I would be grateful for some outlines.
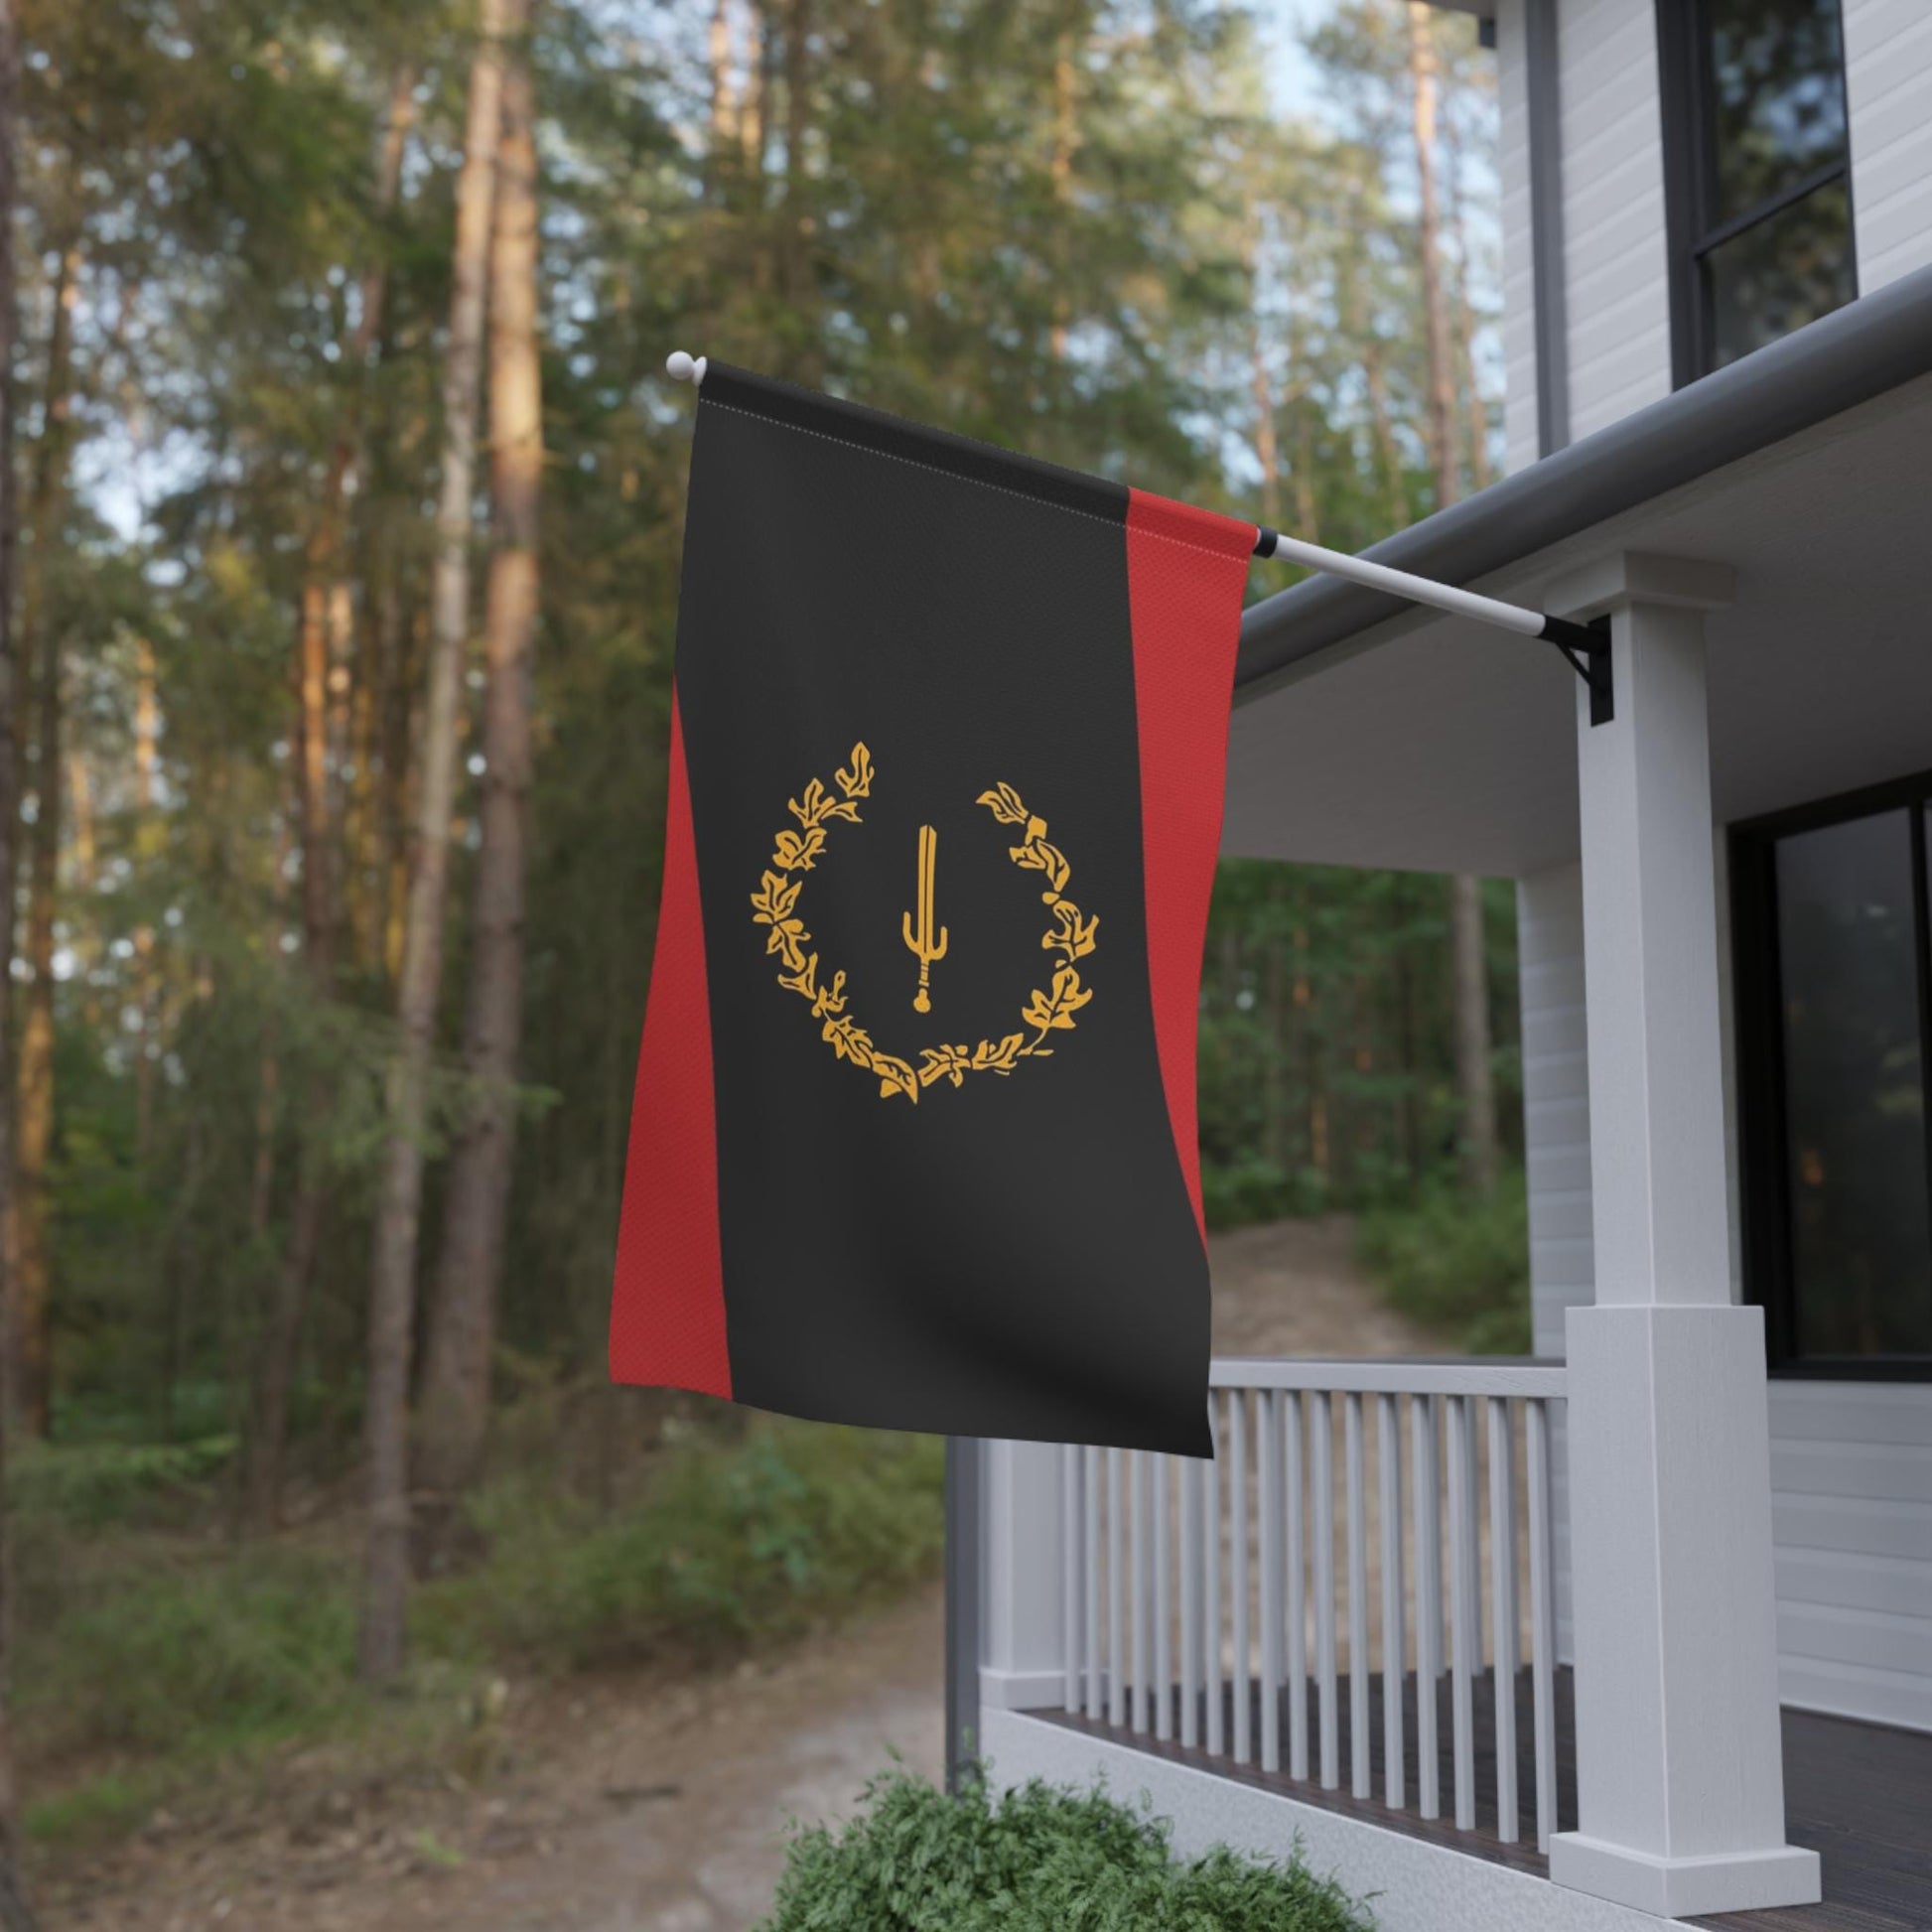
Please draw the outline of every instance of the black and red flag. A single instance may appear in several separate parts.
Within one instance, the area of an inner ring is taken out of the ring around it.
[[[612,1318],[612,1370],[619,1381],[697,1390],[803,1417],[934,1432],[1206,1452],[1209,1299],[1196,1145],[1195,1050],[1200,960],[1217,844],[1240,607],[1255,527],[713,363],[702,377],[683,560],[663,899],[633,1108]]]

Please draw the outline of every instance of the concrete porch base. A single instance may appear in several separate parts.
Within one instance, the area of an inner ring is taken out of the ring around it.
[[[1005,1789],[1035,1778],[1082,1789],[1101,1779],[1115,1796],[1130,1804],[1146,1800],[1155,1813],[1172,1821],[1173,1851],[1190,1858],[1220,1843],[1248,1856],[1282,1859],[1297,1851],[1313,1871],[1333,1876],[1350,1894],[1371,1906],[1382,1932],[1649,1932],[1677,1921],[1555,1885],[1547,1879],[1100,1739],[1015,1711],[989,1709],[982,1712],[982,1748],[995,1786]]]

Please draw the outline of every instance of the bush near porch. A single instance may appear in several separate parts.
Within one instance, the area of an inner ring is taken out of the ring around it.
[[[1172,1860],[1167,1823],[1122,1804],[1098,1788],[1075,1794],[1035,1781],[996,1799],[982,1779],[970,1779],[956,1799],[896,1767],[870,1785],[862,1813],[837,1833],[818,1826],[795,1835],[772,1914],[758,1932],[1371,1932],[1373,1918],[1329,1880],[1316,1877],[1297,1859],[1281,1864],[1244,1859],[1221,1846],[1191,1862]]]
[[[1443,1183],[1426,1188],[1413,1203],[1370,1210],[1358,1222],[1358,1254],[1390,1305],[1469,1354],[1512,1355],[1532,1352],[1526,1183],[1521,1169],[1505,1173],[1490,1195],[1482,1198]]]

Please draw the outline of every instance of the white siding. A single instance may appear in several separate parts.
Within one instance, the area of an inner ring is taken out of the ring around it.
[[[1932,1730],[1932,1387],[1924,1384],[1852,1384],[1777,1380],[1771,1386],[1772,1477],[1783,1694],[1788,1702]]]
[[[1497,72],[1500,129],[1499,168],[1503,286],[1502,340],[1505,369],[1504,426],[1507,470],[1513,473],[1536,462],[1539,448],[1536,336],[1527,69],[1524,0],[1499,0],[1496,17]]]
[[[1557,0],[1571,440],[1581,438],[1670,393],[1670,313],[1655,0]],[[1932,261],[1932,6],[1927,0],[1843,0],[1859,285],[1865,295]],[[1536,461],[1536,355],[1524,0],[1497,0],[1506,451],[1511,472]]]
[[[1565,1347],[1564,1312],[1568,1306],[1590,1303],[1593,1293],[1589,1139],[1581,868],[1573,864],[1519,883],[1518,901],[1522,1061],[1529,1199],[1534,1344],[1537,1354],[1561,1356]]]
[[[1771,1455],[1782,1697],[1790,1704],[1932,1730],[1932,1385],[1851,1384],[1778,1379],[1770,1387]],[[1593,1294],[1580,871],[1573,866],[1518,885],[1524,1093],[1535,1347],[1540,1355],[1564,1353],[1564,1311]],[[1567,1572],[1568,1539],[1560,1452],[1556,1551]],[[1560,1649],[1569,1655],[1567,1590],[1561,1608]]]
[[[1572,439],[1580,440],[1671,391],[1670,319],[1655,0],[1562,0],[1559,10],[1559,80],[1562,105],[1565,244]]]
[[[1859,285],[1867,294],[1932,260],[1932,8],[1923,0],[1843,0]]]

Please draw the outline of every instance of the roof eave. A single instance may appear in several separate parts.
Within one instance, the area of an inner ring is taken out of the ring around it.
[[[1471,584],[1612,517],[1932,371],[1932,265],[1853,303],[1383,540],[1363,554],[1377,562],[1456,585]],[[1236,680],[1237,698],[1410,608],[1403,601],[1330,577],[1312,577],[1251,608],[1244,616]]]

